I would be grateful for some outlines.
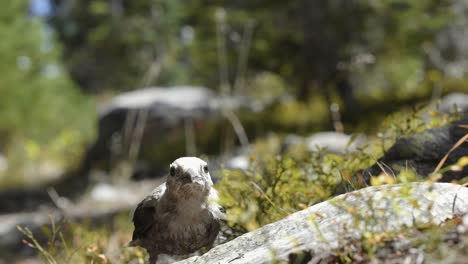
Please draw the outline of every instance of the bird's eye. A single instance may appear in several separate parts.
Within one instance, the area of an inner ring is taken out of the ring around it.
[[[203,168],[204,172],[207,173],[209,172],[209,169],[207,165],[204,165]]]
[[[170,169],[170,176],[175,176],[175,172],[176,173],[175,167],[171,166]]]

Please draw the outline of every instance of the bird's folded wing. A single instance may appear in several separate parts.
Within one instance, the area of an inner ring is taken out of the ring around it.
[[[156,207],[159,201],[163,195],[166,189],[165,183],[158,187],[148,196],[144,200],[138,204],[133,216],[133,221],[135,229],[133,233],[132,240],[129,245],[138,245],[138,240],[145,238],[154,224],[155,218]]]
[[[139,204],[138,205],[134,213],[133,218],[134,225],[135,227],[132,238],[132,242],[135,242],[140,239],[144,238],[153,225],[154,221],[155,207],[151,206],[145,206],[144,201]]]

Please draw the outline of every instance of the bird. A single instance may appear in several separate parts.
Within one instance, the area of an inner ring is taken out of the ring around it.
[[[213,182],[211,178],[207,162],[197,157],[180,157],[170,164],[169,171],[166,182],[160,185],[138,204],[133,215],[134,232],[131,241],[128,246],[137,246],[145,248],[149,255],[149,263],[156,264],[159,254],[176,255],[186,255],[194,252],[204,247],[212,247],[221,227],[221,223],[225,218],[223,209],[218,203],[218,193],[213,187]]]

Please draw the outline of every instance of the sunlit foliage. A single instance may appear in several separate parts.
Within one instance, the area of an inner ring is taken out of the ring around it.
[[[2,40],[0,46],[0,70],[2,74],[0,80],[0,152],[4,152],[9,160],[9,170],[0,175],[0,181],[15,182],[28,181],[27,174],[41,172],[41,166],[54,171],[77,162],[85,143],[89,141],[94,132],[92,119],[94,115],[94,107],[90,99],[83,96],[76,85],[71,81],[67,72],[63,67],[61,60],[61,47],[56,41],[50,27],[42,20],[28,16],[27,9],[28,0],[7,1],[0,11],[0,30],[2,34]]]

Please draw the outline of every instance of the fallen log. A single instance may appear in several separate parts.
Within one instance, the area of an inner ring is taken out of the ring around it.
[[[414,227],[420,224],[439,224],[448,219],[468,213],[468,188],[448,183],[412,183],[408,184],[389,185],[370,187],[338,196],[328,201],[320,203],[291,215],[282,220],[265,226],[212,249],[204,255],[190,258],[177,263],[231,263],[235,264],[246,263],[261,263],[288,262],[293,255],[299,252],[307,252],[309,258],[319,257],[340,247],[344,240],[354,240],[362,238],[364,232],[396,232],[403,228]]]

